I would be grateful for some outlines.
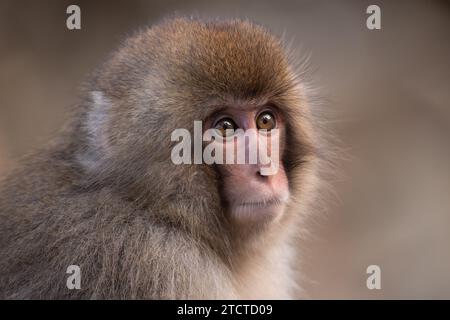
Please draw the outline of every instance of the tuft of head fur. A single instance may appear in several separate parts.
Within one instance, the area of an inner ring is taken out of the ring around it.
[[[94,74],[84,98],[75,112],[74,119],[56,143],[26,160],[21,168],[3,182],[0,197],[0,298],[291,298],[295,282],[292,266],[295,253],[292,243],[300,218],[308,212],[318,185],[318,138],[311,118],[308,96],[301,78],[288,58],[281,42],[261,27],[246,21],[235,20],[215,21],[175,18],[139,32],[127,40]],[[174,165],[170,159],[171,147],[170,134],[176,128],[186,128],[192,132],[194,120],[202,120],[220,107],[232,104],[249,105],[272,103],[282,110],[287,120],[287,147],[283,160],[290,183],[292,197],[287,213],[282,220],[261,230],[237,230],[228,220],[221,203],[220,179],[213,167],[205,165]],[[72,264],[79,265],[82,271],[82,290],[67,290],[65,269]]]

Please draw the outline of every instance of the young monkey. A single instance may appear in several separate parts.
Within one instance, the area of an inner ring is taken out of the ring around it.
[[[20,168],[3,180],[0,193],[0,298],[193,299],[260,299],[280,299],[296,297],[296,278],[293,265],[296,260],[294,239],[303,216],[309,212],[318,183],[315,129],[311,123],[307,92],[300,78],[289,61],[281,43],[263,28],[246,21],[204,21],[177,17],[142,31],[127,40],[94,74],[82,102],[77,106],[72,121],[54,143],[24,160]],[[182,127],[193,133],[194,121],[201,120],[205,129],[214,128],[225,134],[227,129],[277,130],[279,134],[279,157],[274,174],[264,174],[262,163],[228,164],[173,164],[171,132]],[[81,289],[68,290],[66,269],[71,265],[78,265],[81,271]]]

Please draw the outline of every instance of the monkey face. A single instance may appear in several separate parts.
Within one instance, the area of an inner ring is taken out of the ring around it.
[[[284,168],[280,160],[284,149],[283,139],[284,135],[284,122],[280,113],[275,108],[264,106],[251,107],[253,108],[231,107],[225,108],[213,115],[207,122],[207,127],[215,129],[224,138],[219,142],[211,142],[221,144],[226,161],[216,166],[222,181],[222,195],[227,206],[230,217],[236,222],[245,224],[267,222],[275,220],[282,216],[289,196],[288,179]],[[253,156],[251,152],[258,152]],[[241,138],[237,137],[239,133]]]

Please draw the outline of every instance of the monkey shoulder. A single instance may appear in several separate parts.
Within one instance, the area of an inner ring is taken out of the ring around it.
[[[209,248],[180,228],[159,220],[157,212],[138,207],[132,202],[118,196],[114,191],[107,187],[87,188],[79,184],[79,174],[69,162],[53,160],[42,154],[25,162],[5,179],[0,187],[0,213],[2,220],[0,228],[0,288],[0,297],[27,298],[51,297],[56,298],[172,298],[205,297],[203,286],[216,287],[214,292],[220,292],[219,283],[225,288],[226,271],[218,259],[213,259]],[[66,284],[66,269],[72,265],[79,266],[83,279],[83,290],[68,291]]]

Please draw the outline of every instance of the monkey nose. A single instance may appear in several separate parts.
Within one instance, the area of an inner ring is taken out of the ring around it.
[[[260,183],[265,184],[263,185],[269,184],[271,180],[269,175],[265,175],[259,170],[258,169],[256,176],[256,180]]]
[[[270,175],[264,174],[264,170],[261,170],[261,168],[259,165],[256,170],[256,178],[261,181],[268,181],[270,177]]]

